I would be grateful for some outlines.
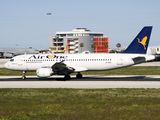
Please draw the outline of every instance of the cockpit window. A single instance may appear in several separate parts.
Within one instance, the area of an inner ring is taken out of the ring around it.
[[[10,59],[11,62],[15,61],[13,60],[15,59]]]

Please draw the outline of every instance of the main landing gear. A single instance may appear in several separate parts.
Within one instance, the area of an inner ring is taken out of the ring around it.
[[[81,75],[78,71],[78,74],[76,76],[77,79],[81,79],[82,77],[82,73]]]
[[[82,77],[82,73],[81,75],[78,71],[78,74],[76,76],[77,79],[81,79]],[[64,79],[67,80],[71,79],[70,75],[66,75],[65,74]]]
[[[65,74],[64,79],[67,80],[71,79],[70,75],[66,75]]]
[[[23,80],[26,79],[26,75],[25,77],[26,71],[23,71],[23,75],[22,78]]]

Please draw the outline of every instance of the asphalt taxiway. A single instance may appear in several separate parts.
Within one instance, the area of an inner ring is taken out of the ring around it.
[[[63,76],[53,76],[49,78],[42,79],[35,76],[27,76],[27,79],[23,80],[22,81],[21,76],[0,76],[0,88],[85,88],[89,89],[98,88],[96,89],[103,88],[160,88],[160,76],[153,76],[155,75],[147,76],[136,76],[131,75],[125,76],[93,76],[93,75],[91,76],[87,75],[89,76],[85,76],[81,79],[76,79],[76,77],[71,75],[72,79],[65,81],[63,78]]]

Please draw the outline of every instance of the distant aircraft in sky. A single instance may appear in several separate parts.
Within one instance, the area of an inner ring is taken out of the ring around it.
[[[13,56],[21,55],[26,53],[27,54],[37,54],[40,52],[37,50],[35,50],[31,48],[0,48],[0,56],[6,58],[15,57]]]
[[[26,71],[36,71],[37,76],[40,77],[49,77],[55,74],[60,75],[64,75],[64,79],[68,80],[69,78],[70,80],[70,74],[76,72],[77,72],[76,78],[82,78],[82,74],[80,74],[80,72],[85,71],[96,71],[109,70],[121,68],[148,61],[156,59],[154,55],[147,55],[146,53],[148,46],[150,38],[150,36],[152,28],[151,26],[146,26],[148,27],[144,27],[132,42],[126,50],[122,53],[107,53],[99,54],[95,53],[91,54],[39,54],[23,55],[17,56],[13,58],[4,65],[6,69],[14,70],[23,71],[23,74],[22,79],[25,79],[26,77],[25,75]]]

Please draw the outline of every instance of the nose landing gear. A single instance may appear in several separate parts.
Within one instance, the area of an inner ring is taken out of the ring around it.
[[[26,71],[23,71],[23,75],[22,78],[23,80],[26,79],[26,75],[25,77]]]

